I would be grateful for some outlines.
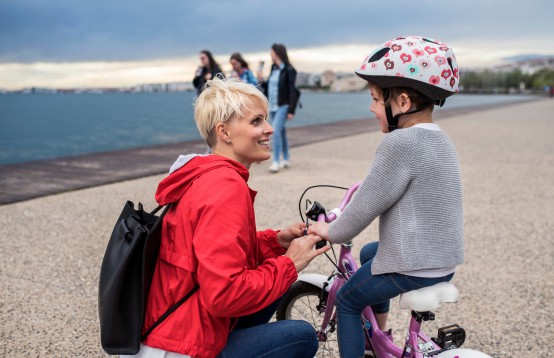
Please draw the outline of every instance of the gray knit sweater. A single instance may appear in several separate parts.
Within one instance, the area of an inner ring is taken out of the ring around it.
[[[341,243],[351,240],[379,216],[379,248],[372,264],[372,274],[399,272],[406,273],[419,270],[430,270],[454,267],[463,262],[463,219],[462,196],[459,162],[455,148],[449,137],[442,131],[412,127],[394,131],[386,136],[376,153],[374,161],[367,176],[341,215],[329,226],[329,238],[332,242]]]

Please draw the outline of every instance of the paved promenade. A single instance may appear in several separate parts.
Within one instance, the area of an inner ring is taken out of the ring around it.
[[[462,325],[467,331],[466,347],[482,350],[494,357],[554,357],[554,100],[543,100],[444,117],[437,121],[455,142],[461,160],[464,200],[466,261],[458,270],[453,282],[460,288],[460,303],[445,306],[437,311],[437,321],[425,325],[432,334],[438,326],[454,323]],[[111,230],[125,200],[142,201],[148,209],[154,207],[153,196],[162,174],[58,194],[0,206],[0,357],[105,357],[100,345],[97,312],[97,287],[100,265]],[[293,167],[278,174],[267,173],[268,163],[253,165],[249,185],[259,192],[256,201],[258,228],[279,228],[298,220],[298,198],[305,188],[316,184],[351,185],[365,176],[375,152],[384,134],[360,130],[340,138],[323,138],[318,142],[293,148],[291,154]],[[397,343],[404,338],[409,313],[400,310],[394,301],[390,321]],[[306,196],[331,208],[343,193],[329,189],[315,189]],[[374,223],[355,240],[354,253],[366,242],[377,239],[378,223]],[[331,273],[331,266],[322,258],[318,258],[305,271]]]

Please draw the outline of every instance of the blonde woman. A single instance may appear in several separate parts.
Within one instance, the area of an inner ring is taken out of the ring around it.
[[[248,187],[249,168],[254,163],[270,159],[269,140],[274,131],[267,121],[268,103],[262,93],[253,86],[237,80],[217,78],[208,82],[195,104],[195,118],[199,131],[212,150],[212,154],[181,156],[171,168],[171,174],[160,182],[156,195],[158,204],[175,203],[164,218],[160,253],[150,292],[144,328],[150,327],[167,308],[183,297],[198,283],[199,289],[146,338],[138,356],[145,357],[314,357],[318,346],[315,331],[306,321],[281,321],[268,323],[280,299],[311,260],[328,249],[315,250],[314,245],[320,238],[314,235],[303,236],[305,224],[295,224],[281,231],[268,230],[257,232],[253,203],[256,192]]]

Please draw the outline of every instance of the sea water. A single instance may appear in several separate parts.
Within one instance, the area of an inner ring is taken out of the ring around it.
[[[97,94],[18,94],[0,95],[0,165],[69,156],[187,141],[200,139],[193,117],[193,104],[195,92],[161,93],[135,94],[119,93]],[[369,92],[351,93],[324,93],[303,91],[301,98],[302,108],[298,108],[295,117],[287,123],[288,127],[306,126],[346,120],[374,117],[369,111],[371,100]],[[509,95],[459,95],[450,98],[444,108],[449,109],[488,104],[507,103],[533,98],[529,96]]]

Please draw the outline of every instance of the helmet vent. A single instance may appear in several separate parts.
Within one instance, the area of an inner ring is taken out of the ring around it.
[[[368,61],[368,63],[374,62],[379,60],[385,56],[390,50],[390,48],[386,47],[374,53]]]
[[[452,71],[453,74],[455,72],[453,66],[453,62],[451,57],[449,57],[448,56],[447,61]]]
[[[439,45],[441,44],[433,40],[425,38],[423,38],[423,41]]]

